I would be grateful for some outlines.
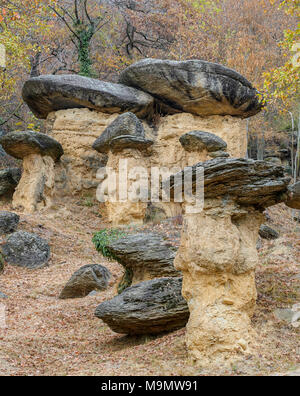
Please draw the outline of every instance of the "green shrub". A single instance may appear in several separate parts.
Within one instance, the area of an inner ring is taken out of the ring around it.
[[[105,229],[100,231],[95,234],[94,235],[92,240],[94,244],[97,251],[110,260],[114,260],[115,259],[113,255],[108,248],[108,245],[113,242],[125,236],[126,234],[122,231],[118,229]]]

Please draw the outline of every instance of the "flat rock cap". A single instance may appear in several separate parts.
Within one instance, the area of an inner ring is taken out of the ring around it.
[[[11,132],[0,138],[0,143],[8,154],[16,158],[21,159],[29,155],[34,154],[39,154],[43,156],[48,156],[52,157],[55,161],[59,160],[64,153],[63,149],[60,143],[48,135],[31,131],[14,131],[16,132]]]
[[[197,171],[202,167],[204,171],[204,199],[212,199],[225,197],[236,201],[238,204],[246,206],[255,206],[263,210],[268,207],[286,201],[287,197],[290,178],[285,176],[284,168],[264,161],[256,161],[251,159],[235,158],[219,158],[203,162],[188,168],[192,174],[192,183],[193,191],[196,192],[196,185],[197,177],[203,177]],[[174,197],[174,192],[179,188],[183,190],[184,170],[163,183],[161,188],[165,191],[171,184],[171,196]]]
[[[76,108],[87,108],[111,114],[129,111],[145,117],[152,112],[154,100],[149,94],[127,86],[102,81],[77,75],[46,75],[30,79],[25,83],[22,92],[23,99],[27,104],[36,117],[46,119],[49,113],[55,111]]]
[[[153,59],[145,59],[130,66],[121,73],[119,80],[120,83],[140,89],[154,96],[158,102],[165,106],[169,113],[184,112],[195,114],[200,116],[223,115],[230,115],[245,118],[252,116],[261,111],[262,105],[258,97],[258,92],[247,79],[235,71],[218,64],[199,60],[176,61]]]
[[[222,139],[216,135],[212,133],[200,131],[192,131],[187,133],[180,137],[180,142],[184,149],[189,152],[206,150],[210,152],[222,151],[227,149],[227,143]]]

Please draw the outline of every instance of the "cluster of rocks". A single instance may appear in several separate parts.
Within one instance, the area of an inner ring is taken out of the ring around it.
[[[238,351],[247,352],[251,334],[251,320],[256,302],[255,271],[258,260],[256,244],[259,235],[273,234],[261,226],[264,220],[262,213],[267,207],[283,202],[293,208],[300,209],[299,183],[291,187],[282,167],[272,162],[243,159],[247,145],[245,125],[242,120],[256,114],[262,109],[257,90],[243,76],[232,70],[217,64],[197,60],[178,62],[166,60],[147,59],[136,63],[121,72],[118,85],[78,76],[66,75],[37,77],[26,82],[23,89],[23,99],[37,117],[47,119],[52,137],[31,132],[12,133],[1,138],[0,142],[7,153],[23,160],[23,176],[14,196],[14,204],[30,211],[38,210],[49,205],[57,176],[56,169],[64,170],[70,180],[78,179],[78,169],[83,169],[82,155],[99,160],[106,156],[107,166],[119,173],[119,158],[128,159],[128,171],[136,167],[189,167],[192,177],[194,194],[198,186],[199,168],[204,169],[204,209],[199,211],[195,203],[167,203],[161,206],[167,213],[184,213],[184,224],[180,248],[178,252],[159,235],[132,235],[109,244],[107,248],[125,270],[120,296],[99,305],[95,315],[103,320],[115,331],[127,334],[152,334],[180,328],[187,323],[187,345],[191,356],[198,361]],[[92,291],[106,289],[110,274],[102,266],[85,266],[74,274],[61,293],[61,298],[83,297]],[[109,221],[122,224],[143,222],[148,206],[146,202],[106,202]],[[174,175],[162,183],[162,194],[171,185],[171,198],[179,188],[184,192],[184,172],[173,171]],[[15,262],[19,253],[13,234],[2,248],[5,258]],[[35,249],[42,249],[44,260],[48,258],[47,250],[31,241]],[[129,181],[129,187],[133,186],[137,178],[132,176]],[[25,246],[27,239],[21,238],[20,247]],[[79,142],[70,137],[70,129]],[[156,124],[158,114],[163,117]]]
[[[99,305],[95,313],[96,317],[102,320],[116,333],[135,335],[146,334],[156,334],[176,330],[186,325],[189,317],[188,305],[181,295],[182,281],[181,273],[175,269],[174,264],[177,249],[175,248],[159,234],[145,232],[129,235],[107,244],[106,248],[125,269],[125,275],[119,287],[120,294],[114,298]]]

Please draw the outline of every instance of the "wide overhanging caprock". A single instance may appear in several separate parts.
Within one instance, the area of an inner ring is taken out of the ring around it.
[[[235,158],[220,158],[200,163],[190,167],[193,177],[193,192],[195,194],[197,169],[203,168],[204,172],[204,195],[205,199],[211,199],[224,197],[228,197],[235,201],[237,204],[247,206],[255,206],[256,208],[263,209],[284,202],[288,199],[288,189],[290,178],[286,176],[283,167],[264,161],[256,161],[251,159]],[[172,177],[162,184],[162,190],[167,190],[170,182],[171,189],[171,197],[174,197],[174,192],[178,186],[175,183],[180,183],[183,187],[184,171],[182,173]]]

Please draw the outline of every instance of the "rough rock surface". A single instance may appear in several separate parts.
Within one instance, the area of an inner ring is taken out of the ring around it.
[[[204,167],[204,181],[205,199],[221,197],[230,197],[240,204],[248,206],[254,205],[262,209],[285,201],[287,197],[288,187],[290,178],[285,176],[284,169],[282,166],[277,166],[264,161],[257,161],[249,159],[235,159],[237,158],[227,159],[220,158],[197,164],[192,167],[193,177],[193,185],[196,186],[196,172],[198,167]],[[171,177],[171,192],[174,191],[174,177]]]
[[[98,306],[95,313],[96,317],[103,320],[114,332],[131,335],[146,334],[158,334],[164,332],[176,330],[185,326],[189,317],[189,312],[188,307],[181,294],[182,282],[181,278],[162,278],[144,282],[126,289],[123,293],[111,300],[105,302]]]
[[[289,187],[288,201],[287,199],[286,204],[286,205],[294,209],[300,210],[300,182],[299,182]]]
[[[263,224],[260,228],[259,233],[260,237],[264,239],[270,240],[274,240],[279,238],[279,236],[280,236],[278,232],[267,225],[265,224]]]
[[[254,310],[257,297],[254,272],[258,262],[258,255],[256,247],[259,228],[265,217],[261,213],[252,208],[241,208],[233,202],[229,203],[221,200],[206,200],[205,207],[201,213],[195,214],[185,214],[181,245],[175,260],[175,267],[183,273],[183,296],[187,300],[190,311],[190,318],[187,327],[187,345],[191,359],[205,365],[223,358],[228,359],[232,353],[247,352],[249,343],[252,339],[251,320]]]
[[[93,145],[93,149],[101,153],[107,153],[110,148],[110,144],[112,140],[120,136],[132,136],[141,138],[145,138],[145,131],[143,125],[139,119],[132,113],[128,112],[117,117],[104,131],[96,140]]]
[[[114,115],[102,113],[82,108],[84,109],[77,109],[63,110],[51,113],[48,117],[47,122],[47,133],[55,139],[60,142],[64,149],[64,153],[60,162],[55,165],[55,186],[54,195],[59,196],[67,196],[71,194],[76,194],[85,191],[95,190],[99,183],[96,176],[98,169],[105,167],[107,163],[107,155],[96,152],[91,146],[99,136],[119,115]]]
[[[95,264],[97,265],[88,265],[84,266],[74,273],[63,289],[59,297],[60,299],[81,298],[86,296],[90,294],[93,290],[98,290],[102,291],[107,289],[109,280],[111,275],[109,270],[103,266]]]
[[[1,252],[5,260],[5,262],[11,265],[31,269],[36,269],[44,267],[48,262],[50,258],[50,249],[49,245],[47,241],[39,237],[38,235],[22,231],[14,233],[7,239],[6,243],[1,246]]]
[[[131,149],[138,150],[142,151],[147,149],[152,146],[154,142],[152,140],[128,135],[124,135],[113,139],[110,143],[110,147],[113,152],[121,152],[126,149]]]
[[[11,132],[0,138],[0,142],[3,147],[7,153],[14,157],[19,159],[23,159],[27,156],[34,154],[38,154],[42,156],[46,156],[51,157],[55,161],[59,160],[63,153],[63,149],[60,143],[59,143],[48,135],[31,131],[14,131],[16,132]]]
[[[161,236],[161,235],[153,233],[138,233],[119,239],[115,242],[109,244],[107,248],[116,260],[127,270],[131,271],[132,275],[132,284],[136,284],[140,282],[156,278],[169,277],[179,277],[181,273],[174,268],[174,261],[176,254],[176,249]]]
[[[15,191],[12,204],[13,208],[22,210],[28,213],[34,213],[35,211],[44,209],[50,207],[52,203],[52,199],[54,184],[54,179],[55,175],[54,170],[54,160],[48,156],[42,156],[38,154],[31,154],[24,158],[23,163],[23,174],[18,186]]]
[[[209,153],[209,157],[214,158],[212,159],[219,158],[228,158],[230,157],[229,153],[222,151],[215,151],[217,152],[213,152]]]
[[[6,169],[0,170],[0,196],[8,194],[12,194],[17,186],[21,178],[21,170],[18,168],[8,168]]]
[[[19,223],[20,218],[17,214],[3,211],[0,211],[0,235],[3,234],[8,234],[16,231]]]
[[[9,297],[7,296],[3,293],[0,291],[0,299],[6,299]]]
[[[54,111],[67,109],[80,108],[88,108],[110,114],[131,111],[141,116],[146,115],[152,111],[153,103],[153,98],[149,95],[136,89],[119,84],[114,84],[76,75],[46,75],[30,79],[24,85],[22,93],[23,98],[35,115],[39,118],[47,118],[48,114]]]
[[[179,62],[167,60],[149,59],[145,59],[130,66],[122,72],[119,81],[123,84],[138,88],[153,95],[162,105],[166,112],[187,112],[201,116],[220,115],[231,115],[246,118],[256,114],[260,111],[262,107],[257,96],[257,92],[250,83],[242,76],[238,73],[221,65],[199,60],[192,60]]]
[[[226,151],[227,147],[227,143],[222,139],[216,135],[208,132],[198,131],[192,131],[187,133],[180,137],[180,142],[186,151],[190,152],[207,150],[209,153],[219,151]]]

